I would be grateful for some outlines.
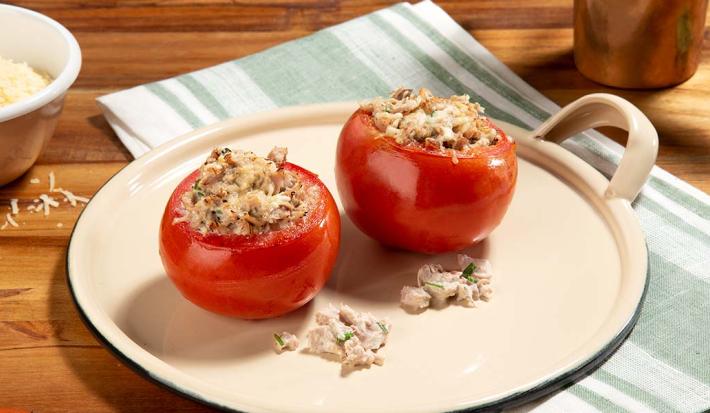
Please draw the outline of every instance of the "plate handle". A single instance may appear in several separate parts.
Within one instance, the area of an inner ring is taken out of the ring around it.
[[[584,96],[567,105],[541,125],[533,134],[534,138],[560,143],[568,138],[588,129],[604,126],[614,126],[628,131],[628,139],[624,153],[605,194],[608,198],[619,197],[632,202],[637,196],[648,177],[655,163],[658,150],[658,134],[648,118],[636,107],[627,100],[611,94],[598,93]]]

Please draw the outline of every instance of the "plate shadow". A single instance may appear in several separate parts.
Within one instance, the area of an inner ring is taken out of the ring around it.
[[[429,263],[441,264],[446,268],[456,268],[456,255],[462,253],[478,258],[487,258],[489,244],[486,239],[462,251],[431,255],[401,250],[383,246],[360,231],[345,214],[341,214],[341,241],[340,250],[332,276],[324,288],[361,300],[398,305],[401,290],[404,285],[415,285],[417,270],[423,265]]]
[[[114,318],[118,326],[131,339],[152,354],[164,360],[197,360],[208,363],[232,362],[248,358],[271,351],[272,334],[276,331],[287,331],[298,332],[304,329],[313,312],[312,306],[308,304],[293,312],[277,318],[266,320],[243,320],[215,314],[202,309],[185,299],[165,274],[154,276],[126,299]]]

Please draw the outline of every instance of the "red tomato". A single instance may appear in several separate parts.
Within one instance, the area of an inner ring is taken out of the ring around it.
[[[299,308],[313,298],[329,278],[336,259],[340,234],[340,216],[336,205],[329,191],[316,175],[293,164],[285,163],[284,168],[297,173],[306,185],[316,185],[320,188],[321,198],[318,206],[301,219],[285,229],[247,236],[239,235],[202,234],[192,229],[188,222],[172,223],[179,214],[182,193],[189,190],[199,175],[199,171],[195,171],[181,182],[171,196],[162,219],[160,231],[160,253],[166,272],[184,296],[197,305],[213,312],[248,319],[271,318]]]
[[[458,156],[459,164],[453,164],[451,156],[399,145],[393,139],[385,137],[375,128],[370,114],[357,110],[342,128],[337,148],[336,177],[341,200],[348,217],[366,234],[386,245],[419,252],[432,253],[460,250],[485,238],[501,221],[513,196],[517,173],[515,143],[497,128],[502,137],[494,146],[476,148],[474,154]]]

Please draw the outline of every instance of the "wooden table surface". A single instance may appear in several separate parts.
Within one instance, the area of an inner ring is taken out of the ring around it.
[[[0,232],[0,407],[14,407],[40,412],[67,411],[168,411],[183,412],[209,411],[206,407],[174,395],[134,373],[101,347],[81,322],[68,292],[65,276],[65,257],[68,238],[80,210],[64,204],[48,217],[25,212],[24,205],[46,189],[48,171],[55,171],[58,185],[89,197],[113,174],[131,160],[94,103],[96,97],[119,89],[157,80],[244,56],[369,12],[393,2],[381,0],[204,0],[127,0],[123,1],[53,0],[27,0],[12,3],[45,13],[62,23],[76,35],[84,56],[82,72],[67,97],[65,109],[52,140],[34,168],[19,180],[0,189],[0,203],[5,206],[10,198],[21,198],[20,228],[10,228]],[[609,90],[585,79],[575,69],[572,54],[572,0],[473,0],[437,2],[452,16],[521,77],[561,105],[590,92],[607,91],[621,95],[639,106],[658,128],[661,145],[657,164],[710,194],[710,35],[706,34],[701,66],[693,79],[673,89],[654,91]],[[40,185],[29,184],[33,177],[41,179]]]

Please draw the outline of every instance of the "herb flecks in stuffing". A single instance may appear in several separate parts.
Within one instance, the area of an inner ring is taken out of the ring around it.
[[[468,95],[454,96],[447,98],[436,97],[428,90],[423,88],[417,93],[410,89],[399,88],[393,92],[389,98],[378,97],[360,104],[362,110],[372,115],[374,126],[386,136],[393,138],[399,144],[405,146],[419,146],[435,152],[450,153],[456,163],[456,153],[464,154],[476,147],[494,145],[500,137],[496,129],[492,127],[487,118],[483,116],[484,110],[478,103],[470,102]]]
[[[266,158],[259,157],[252,152],[225,148],[215,148],[200,169],[199,175],[191,189],[182,196],[183,215],[174,222],[187,222],[196,230],[204,234],[209,233],[244,235],[257,234],[285,228],[308,213],[317,197],[315,186],[306,187],[296,174],[282,167],[286,161],[287,149],[277,147],[272,150]]]

